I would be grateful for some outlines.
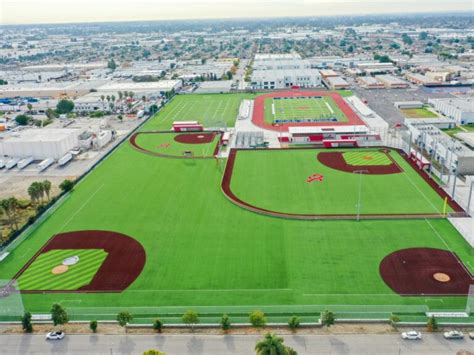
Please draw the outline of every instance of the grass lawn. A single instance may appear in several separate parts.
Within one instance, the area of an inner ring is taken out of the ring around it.
[[[235,195],[244,201],[258,207],[279,212],[305,214],[356,214],[360,175],[333,169],[324,165],[317,160],[317,154],[323,150],[306,149],[304,150],[258,151],[239,151],[234,166],[231,183],[231,188]],[[366,175],[362,176],[361,214],[442,213],[444,201],[397,152],[392,151],[390,154],[403,169],[403,173],[384,175]],[[361,162],[357,159],[362,152],[363,156],[372,155],[384,165],[388,159],[385,155],[375,150],[365,150],[361,152],[347,150],[344,157],[352,162]],[[307,183],[306,178],[315,173],[324,175],[323,182]]]
[[[36,260],[30,265],[26,271],[22,273],[18,280],[19,287],[23,290],[75,290],[90,283],[90,282],[105,259],[107,255],[106,251],[95,249],[83,250],[73,249],[71,250],[65,249],[59,250],[51,250],[45,253],[40,254]],[[63,260],[72,256],[79,256],[79,263],[69,266],[67,271],[61,274],[53,274],[52,269],[57,266],[62,264]]]
[[[253,99],[256,95],[248,94],[188,94],[175,96],[171,102],[162,109],[157,119],[151,120],[144,125],[146,130],[171,130],[173,121],[184,121],[197,120],[206,127],[211,127],[215,124],[223,122],[229,127],[233,127],[239,111],[240,104],[243,99]]]
[[[334,121],[334,117],[339,122],[348,122],[347,118],[335,102],[331,97],[324,96],[321,98],[304,98],[282,99],[277,99],[269,98],[265,99],[265,121],[268,123],[283,123],[280,121],[286,121],[288,122],[302,120],[310,120],[316,122]]]
[[[79,183],[58,209],[33,231],[32,235],[16,248],[0,265],[0,275],[5,279],[12,278],[39,249],[55,234],[69,231],[92,230],[116,231],[134,238],[146,249],[146,262],[142,273],[128,289],[121,293],[65,293],[23,294],[24,307],[33,313],[48,312],[53,302],[59,302],[68,309],[72,319],[104,319],[114,319],[119,310],[130,310],[135,316],[135,320],[151,323],[151,319],[173,310],[180,312],[190,308],[200,310],[199,306],[219,307],[219,317],[224,312],[243,312],[242,322],[250,309],[272,307],[281,311],[329,308],[336,309],[336,305],[388,305],[390,310],[397,306],[429,306],[435,309],[465,309],[466,297],[402,297],[396,294],[384,283],[379,274],[379,264],[386,255],[396,250],[414,247],[431,247],[455,251],[473,273],[474,256],[470,247],[447,220],[303,221],[266,217],[243,209],[230,202],[221,191],[222,168],[210,160],[189,161],[163,158],[141,153],[126,142]],[[311,203],[298,202],[304,209],[314,205],[314,197],[319,196],[327,203],[326,210],[352,207],[355,194],[353,177],[346,173],[324,171],[329,180],[327,184],[308,186],[298,178],[320,171],[313,151],[302,150],[298,155],[262,152],[244,157],[240,191],[250,187],[247,195],[268,196],[273,204],[282,203],[276,198],[283,193],[284,203],[288,206],[288,197],[304,192],[311,197]],[[364,207],[374,209],[384,210],[437,208],[439,198],[418,181],[413,171],[379,183],[376,176],[364,177]],[[170,110],[180,110],[175,100],[167,110],[148,122],[146,128],[163,128],[171,123]],[[343,192],[335,191],[330,178],[337,179]],[[180,314],[165,319],[180,322]],[[339,199],[345,203],[334,203],[333,193]],[[299,181],[291,186],[283,181]],[[401,200],[402,196],[407,196],[409,202]],[[325,193],[317,192],[323,186]],[[413,179],[416,189],[409,181]],[[187,95],[182,103],[186,105]]]
[[[400,109],[400,110],[404,115],[407,118],[438,118],[439,116],[435,113],[431,111],[426,108],[414,108],[410,109]]]
[[[443,130],[443,131],[451,136],[452,136],[455,134],[465,132],[474,132],[474,125],[463,125],[461,126],[456,126],[455,128]]]
[[[183,133],[152,133],[138,134],[136,140],[137,145],[150,152],[170,156],[182,157],[184,151],[192,151],[195,157],[212,157],[219,142],[220,135],[216,135],[210,143],[196,144],[185,144],[177,141],[173,138]],[[200,133],[186,133],[193,135],[200,136]]]

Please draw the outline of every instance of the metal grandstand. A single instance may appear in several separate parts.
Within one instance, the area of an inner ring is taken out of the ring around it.
[[[264,135],[263,132],[238,132],[236,138],[235,147],[238,148],[256,148],[265,147]]]

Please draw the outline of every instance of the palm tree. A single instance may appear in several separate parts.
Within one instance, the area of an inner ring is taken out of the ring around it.
[[[38,192],[37,185],[34,184],[36,183],[32,183],[28,188],[28,190],[27,191],[30,197],[32,204],[36,206],[39,195],[38,197]]]
[[[12,197],[10,198],[1,200],[0,203],[0,207],[2,208],[6,215],[11,228],[17,230],[18,230],[18,222],[17,217],[18,201],[16,198]]]
[[[123,95],[122,91],[118,91],[118,95],[120,101],[121,99],[122,101]]]
[[[47,196],[49,202],[50,198],[51,182],[48,180],[44,180],[42,183],[43,189]]]
[[[111,97],[111,101],[114,102],[116,101],[116,99],[115,95],[112,95]]]
[[[110,95],[109,94],[108,96],[107,94],[106,99],[109,103],[111,99]]]
[[[257,355],[289,355],[289,350],[284,344],[284,339],[275,335],[271,333],[267,333],[264,338],[256,344],[255,349]]]
[[[105,100],[105,96],[103,95],[101,95],[101,101],[103,102]]]

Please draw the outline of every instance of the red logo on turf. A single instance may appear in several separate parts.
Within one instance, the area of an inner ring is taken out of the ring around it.
[[[317,181],[322,182],[324,178],[324,176],[320,174],[316,174],[318,173],[314,174],[313,174],[309,176],[308,177],[306,181],[309,183],[314,182],[312,181]]]

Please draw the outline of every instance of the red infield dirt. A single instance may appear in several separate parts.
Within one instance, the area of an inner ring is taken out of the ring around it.
[[[389,165],[358,165],[356,166],[347,164],[343,156],[343,152],[320,152],[317,156],[318,161],[323,164],[333,169],[342,171],[352,173],[357,170],[365,170],[367,174],[381,175],[386,174],[392,174],[401,173],[403,170],[393,159],[384,148],[379,151],[386,154],[388,158],[393,162]]]
[[[77,290],[32,290],[22,291],[22,293],[41,293],[45,292],[54,293],[99,292],[120,292],[126,289],[140,274],[145,264],[146,258],[145,250],[139,242],[132,238],[123,234],[109,231],[89,230],[91,231],[77,231],[58,234],[52,237],[28,262],[15,276],[14,279],[18,279],[23,272],[31,265],[40,254],[53,250],[62,249],[102,249],[106,251],[108,255],[93,278],[90,284]]]
[[[429,248],[411,248],[396,251],[385,257],[380,264],[379,269],[380,274],[386,284],[395,292],[403,296],[436,295],[467,295],[469,290],[469,286],[474,283],[473,277],[468,270],[457,257],[454,253],[445,250]]]
[[[180,143],[187,144],[200,144],[211,143],[214,139],[216,135],[215,131],[211,133],[205,133],[201,132],[199,133],[190,133],[175,135],[174,140]]]
[[[297,126],[331,126],[366,125],[344,100],[340,94],[331,92],[319,91],[285,91],[283,92],[275,92],[258,96],[254,101],[254,106],[252,118],[252,122],[259,127],[270,130],[278,131],[283,130],[288,130],[288,127]],[[279,124],[275,126],[264,121],[264,102],[266,98],[281,97],[306,97],[308,96],[330,96],[335,102],[348,119],[348,122],[315,122],[293,123]]]

